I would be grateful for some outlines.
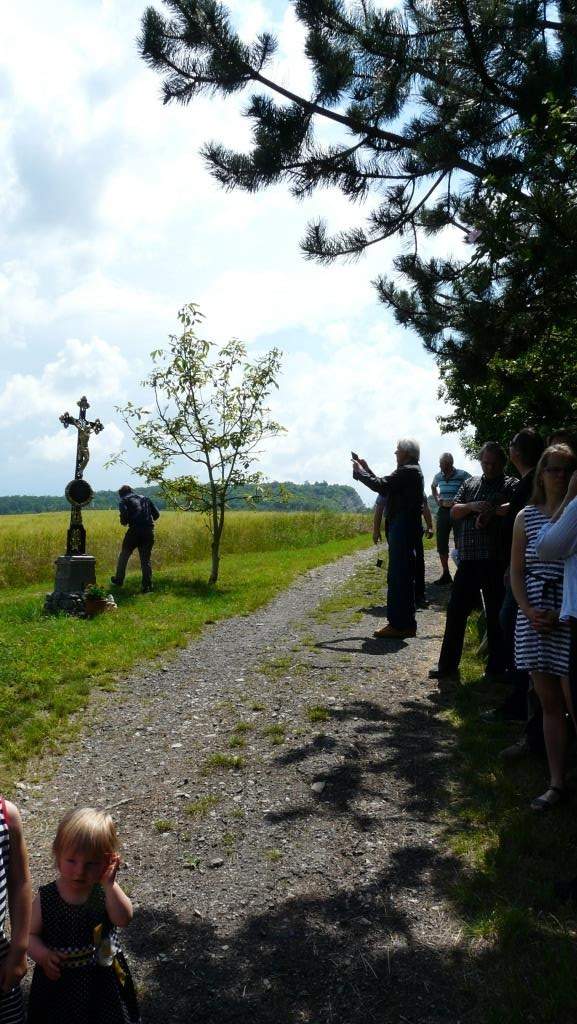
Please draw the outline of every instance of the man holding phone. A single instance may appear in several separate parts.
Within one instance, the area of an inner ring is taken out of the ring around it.
[[[424,497],[423,477],[419,463],[420,449],[418,443],[412,439],[403,438],[398,441],[395,453],[398,468],[387,476],[377,477],[365,461],[352,452],[353,466],[353,478],[387,499],[387,512],[389,552],[387,582],[387,625],[375,631],[375,637],[389,639],[401,639],[416,636],[415,599],[415,553],[418,542],[422,537],[421,516]]]

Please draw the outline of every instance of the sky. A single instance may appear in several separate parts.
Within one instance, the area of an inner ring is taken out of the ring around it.
[[[361,221],[371,207],[352,206],[336,190],[324,190],[298,204],[282,185],[255,195],[221,190],[198,156],[202,143],[215,138],[231,148],[247,148],[251,125],[240,113],[249,95],[229,100],[202,98],[187,107],[161,105],[161,79],[139,58],[136,40],[145,3],[131,0],[30,0],[3,9],[0,68],[0,447],[2,494],[61,494],[74,471],[75,432],[63,429],[58,418],[86,394],[90,403],[89,418],[100,417],[106,429],[91,441],[91,457],[85,476],[95,489],[118,487],[131,473],[104,465],[112,453],[126,448],[129,465],[136,462],[118,407],[143,400],[141,383],[151,368],[150,351],[164,347],[177,328],[176,312],[187,302],[197,302],[205,317],[203,334],[218,343],[238,336],[256,357],[274,345],[283,351],[282,372],[270,405],[287,433],[266,443],[258,468],[272,480],[350,482],[350,449],[360,452],[379,473],[392,470],[397,437],[420,440],[425,478],[430,481],[442,451],[453,451],[457,465],[472,468],[454,435],[441,436],[436,417],[448,411],[439,401],[437,369],[416,335],[398,326],[376,295],[370,281],[390,268],[399,240],[382,243],[356,263],[321,267],[305,260],[298,246],[308,221],[322,215],[334,231]],[[272,76],[294,91],[306,90],[310,72],[302,53],[302,32],[291,7],[277,0],[235,0],[229,5],[240,32],[247,40],[264,28],[275,30],[280,44]],[[452,234],[428,243],[433,249],[459,248],[461,240]]]

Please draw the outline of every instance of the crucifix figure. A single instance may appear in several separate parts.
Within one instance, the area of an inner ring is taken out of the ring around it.
[[[97,434],[105,428],[99,419],[92,421],[86,420],[86,411],[90,406],[84,395],[77,404],[80,410],[79,416],[75,418],[67,412],[60,417],[60,421],[66,429],[70,426],[76,427],[78,431],[75,474],[74,480],[67,485],[65,493],[67,499],[71,505],[71,517],[70,524],[67,534],[67,555],[74,555],[85,554],[86,538],[86,532],[82,522],[81,507],[89,502],[93,496],[93,492],[88,482],[83,480],[83,472],[89,460],[89,440],[91,433]]]

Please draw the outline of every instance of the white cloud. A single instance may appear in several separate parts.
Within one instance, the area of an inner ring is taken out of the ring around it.
[[[128,364],[119,348],[95,337],[91,342],[83,342],[78,339],[68,339],[53,360],[47,363],[38,375],[17,373],[10,375],[0,391],[0,426],[7,427],[29,420],[36,420],[63,413],[66,406],[72,415],[76,412],[71,407],[71,399],[88,392],[92,399],[113,399],[122,398],[124,383],[129,371]]]
[[[40,485],[42,466],[73,458],[73,432],[57,429],[57,417],[85,392],[93,406],[89,414],[106,419],[107,429],[92,444],[95,470],[123,435],[111,408],[127,399],[142,400],[136,384],[147,372],[147,352],[165,345],[179,306],[197,300],[206,316],[206,337],[221,339],[239,335],[258,351],[276,341],[287,352],[276,414],[291,430],[271,447],[267,465],[277,477],[347,479],[349,445],[362,446],[380,468],[396,432],[419,434],[437,455],[437,374],[412,335],[401,331],[376,300],[370,281],[379,273],[388,271],[398,240],[373,247],[359,263],[325,268],[304,261],[298,245],[308,219],[325,217],[332,232],[362,221],[371,205],[352,205],[335,189],[323,190],[297,205],[284,185],[256,194],[222,192],[197,153],[202,143],[215,137],[230,148],[244,150],[250,145],[250,123],[240,115],[248,96],[197,99],[188,107],[161,104],[161,78],[143,64],[134,45],[144,7],[140,0],[59,0],[57,17],[45,0],[32,0],[25,6],[9,3],[3,13],[2,91],[0,95],[0,159],[5,169],[0,186],[0,342],[4,355],[0,392],[0,429],[4,428],[4,455],[19,489],[30,489],[25,467],[34,459],[34,489]],[[310,93],[312,72],[303,51],[304,32],[291,6],[274,7],[265,0],[232,0],[233,18],[245,40],[270,27],[280,38],[272,72],[289,90]],[[425,241],[429,255],[461,242],[458,232]],[[321,138],[334,137],[334,128],[321,126]],[[3,486],[15,488],[5,472]]]
[[[333,266],[329,270],[303,262],[288,269],[228,270],[218,276],[200,298],[201,307],[206,316],[208,332],[219,337],[234,334],[248,341],[262,334],[283,330],[304,328],[313,333],[322,330],[331,323],[333,332],[341,319],[357,315],[363,310],[374,306],[374,294],[366,275],[360,267]]]
[[[391,329],[388,336],[388,346],[382,346],[377,330],[374,338],[341,345],[337,348],[321,345],[317,353],[294,353],[286,356],[279,390],[272,399],[273,414],[289,431],[270,442],[262,464],[266,472],[278,478],[300,481],[321,479],[350,482],[350,449],[356,450],[368,460],[375,470],[384,473],[394,468],[394,450],[398,437],[414,436],[421,442],[421,463],[428,482],[436,471],[439,453],[452,447],[457,464],[471,466],[470,461],[464,458],[456,436],[441,436],[435,417],[448,411],[437,398],[438,377],[434,365],[421,365],[403,354],[403,341],[400,330]]]
[[[76,437],[69,431],[62,430],[52,434],[45,434],[30,440],[27,446],[30,460],[41,460],[52,464],[66,461],[73,466],[76,448]]]
[[[58,463],[67,462],[73,467],[76,452],[77,436],[77,431],[70,428],[49,434],[45,434],[30,440],[27,444],[29,459],[51,463]],[[104,430],[98,434],[91,435],[89,444],[91,469],[94,465],[101,467],[103,462],[112,454],[121,450],[125,443],[124,433],[114,421],[104,423]],[[84,475],[90,477],[90,468]]]
[[[64,347],[57,355],[53,362],[47,364],[42,375],[42,383],[54,392],[66,382],[68,392],[73,384],[76,390],[83,384],[89,387],[92,394],[100,398],[116,399],[123,394],[122,383],[129,370],[128,364],[118,347],[97,337],[88,342],[83,342],[78,339],[70,339],[66,341]]]
[[[89,309],[93,314],[106,313],[119,313],[125,315],[128,310],[148,318],[152,317],[167,323],[174,314],[173,306],[164,298],[150,290],[116,280],[97,270],[80,279],[75,286],[61,295],[58,300],[54,317],[79,315]]]

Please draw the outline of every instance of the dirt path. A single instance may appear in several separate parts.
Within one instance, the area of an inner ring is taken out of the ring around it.
[[[18,798],[24,812],[36,883],[52,876],[47,853],[58,816],[75,803],[111,807],[119,824],[127,865],[121,877],[138,910],[124,942],[141,989],[144,1021],[184,1024],[357,1024],[398,1022],[452,1024],[470,1019],[470,979],[446,889],[457,868],[438,843],[452,751],[448,728],[439,718],[439,693],[426,677],[438,651],[443,619],[439,606],[420,613],[418,638],[405,642],[378,642],[371,636],[382,610],[375,602],[383,581],[370,550],[312,571],[258,613],[207,627],[204,636],[170,659],[151,664],[124,681],[117,693],[97,696],[92,703],[83,739],[52,765],[50,781],[20,785]],[[429,553],[429,577],[436,573],[436,557]],[[322,609],[344,586],[346,594]]]

